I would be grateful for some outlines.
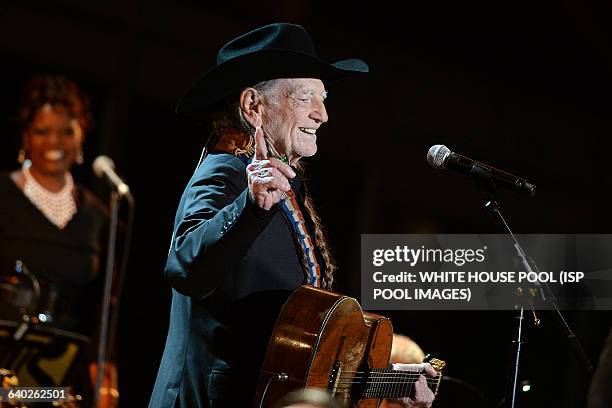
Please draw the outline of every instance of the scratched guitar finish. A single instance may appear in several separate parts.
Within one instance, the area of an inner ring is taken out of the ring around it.
[[[376,408],[382,398],[410,396],[414,383],[419,377],[418,373],[392,371],[388,367],[393,329],[389,319],[379,315],[363,312],[357,301],[347,296],[303,285],[295,291],[283,307],[270,340],[258,384],[254,407],[270,407],[288,392],[299,388],[312,387],[325,389],[342,401],[344,407]],[[441,372],[436,378],[428,378],[429,387],[437,394],[441,376]],[[431,365],[440,372],[444,365],[444,361],[434,360]],[[286,381],[273,380],[280,374],[286,374]]]

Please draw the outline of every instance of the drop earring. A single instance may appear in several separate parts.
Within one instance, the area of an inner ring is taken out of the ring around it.
[[[17,160],[19,164],[23,164],[25,162],[26,158],[26,152],[24,148],[23,147],[19,149]]]
[[[79,148],[79,149],[76,156],[75,163],[78,165],[82,165],[84,162],[84,156],[82,148]]]

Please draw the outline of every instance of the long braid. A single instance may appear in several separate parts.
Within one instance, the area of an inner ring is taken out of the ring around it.
[[[305,190],[305,196],[304,205],[308,213],[308,214],[314,225],[315,235],[315,244],[319,250],[319,251],[322,256],[326,266],[322,276],[323,282],[323,287],[331,291],[334,278],[334,273],[337,268],[337,266],[334,260],[331,249],[327,242],[326,234],[322,226],[321,220],[316,210],[312,199],[307,188],[306,184],[304,184]]]

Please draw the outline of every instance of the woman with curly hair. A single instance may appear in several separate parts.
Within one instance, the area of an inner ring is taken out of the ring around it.
[[[75,183],[71,174],[72,165],[83,163],[83,138],[91,123],[89,100],[72,80],[55,76],[38,76],[28,81],[23,89],[19,112],[22,143],[18,158],[21,168],[10,173],[0,174],[0,275],[11,275],[14,268],[27,268],[40,284],[40,294],[31,298],[38,304],[20,305],[15,295],[14,302],[0,311],[3,320],[13,321],[28,320],[32,329],[52,331],[54,341],[46,345],[31,345],[25,336],[21,342],[15,342],[4,350],[22,350],[27,347],[29,357],[25,359],[14,359],[15,353],[1,353],[0,366],[10,364],[23,384],[55,386],[75,385],[79,392],[88,395],[89,385],[77,385],[65,382],[87,377],[85,360],[93,360],[92,347],[81,347],[82,341],[73,341],[58,333],[83,335],[82,339],[94,336],[97,325],[98,289],[96,285],[108,218],[106,210],[91,192]],[[58,362],[52,367],[46,365],[42,359],[50,359]],[[106,394],[117,394],[115,387],[109,386]]]

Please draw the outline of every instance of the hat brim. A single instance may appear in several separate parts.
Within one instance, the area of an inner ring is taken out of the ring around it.
[[[366,73],[369,71],[368,65],[360,59],[346,59],[331,64],[314,56],[290,50],[263,50],[236,57],[211,69],[198,79],[180,100],[176,108],[176,113],[180,116],[195,119],[202,119],[207,116],[215,105],[236,93],[247,87],[263,81],[281,78],[317,78],[327,82],[334,81]]]

